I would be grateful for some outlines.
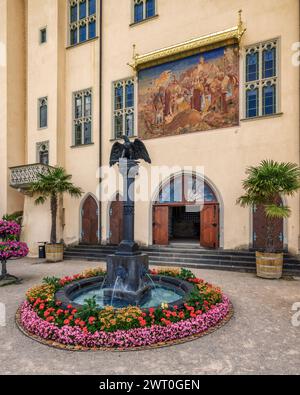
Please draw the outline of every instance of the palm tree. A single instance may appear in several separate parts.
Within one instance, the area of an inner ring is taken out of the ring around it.
[[[256,205],[263,205],[267,220],[267,229],[266,252],[275,252],[274,245],[274,228],[276,219],[286,218],[290,216],[291,212],[289,207],[276,203],[278,196],[294,196],[300,187],[300,169],[297,164],[289,163],[281,163],[271,160],[263,160],[258,167],[249,167],[246,172],[248,178],[243,181],[243,187],[246,193],[237,200],[237,203],[244,207],[248,206],[252,207]]]
[[[31,184],[29,191],[32,195],[38,195],[34,203],[37,205],[44,204],[50,197],[51,221],[51,236],[50,240],[51,244],[56,244],[57,240],[56,227],[57,219],[58,199],[59,195],[66,193],[73,197],[78,198],[82,195],[83,191],[78,187],[74,186],[71,181],[72,176],[67,174],[64,168],[54,168],[48,170],[47,174],[40,174],[39,179]]]

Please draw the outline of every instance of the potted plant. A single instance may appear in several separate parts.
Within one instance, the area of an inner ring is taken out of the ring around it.
[[[50,242],[46,246],[46,258],[47,262],[58,262],[63,260],[63,252],[64,248],[62,243],[57,243],[57,222],[58,200],[59,196],[66,193],[73,197],[78,198],[83,194],[81,188],[74,186],[71,181],[72,176],[67,174],[64,168],[52,168],[45,174],[40,174],[39,179],[31,184],[29,192],[33,195],[37,195],[35,202],[36,205],[44,204],[50,198],[51,222],[51,231]]]
[[[0,258],[1,264],[0,285],[6,285],[11,283],[15,283],[21,281],[16,277],[8,274],[7,269],[7,261],[9,260],[22,258],[27,256],[29,251],[27,245],[24,243],[19,241],[19,237],[21,232],[21,226],[13,221],[0,220]]]
[[[274,242],[274,227],[276,219],[281,219],[289,217],[291,213],[290,207],[284,205],[278,204],[278,196],[294,196],[300,187],[300,169],[297,164],[289,163],[281,163],[271,160],[265,160],[255,167],[249,167],[245,173],[249,176],[243,182],[243,187],[246,193],[236,201],[243,207],[248,206],[252,207],[262,205],[265,211],[267,223],[265,246],[265,252],[256,252],[256,259],[257,273],[258,277],[277,279],[282,277],[283,261],[283,252],[277,253]]]

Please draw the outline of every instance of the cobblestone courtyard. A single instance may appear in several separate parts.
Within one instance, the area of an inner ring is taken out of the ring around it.
[[[52,349],[32,341],[19,332],[14,321],[14,316],[18,306],[24,298],[26,290],[33,285],[40,283],[43,277],[55,275],[59,277],[78,273],[89,267],[99,266],[99,263],[89,262],[68,261],[57,264],[36,264],[36,260],[25,259],[7,264],[9,272],[23,278],[22,284],[9,286],[0,288],[0,302],[6,304],[6,327],[0,327],[0,374],[114,374],[118,375],[131,374],[290,374],[300,374],[300,327],[292,326],[293,304],[300,301],[300,281],[289,279],[277,281],[261,280],[250,274],[203,270],[195,270],[197,276],[222,287],[223,291],[231,298],[235,309],[235,316],[227,325],[210,335],[193,342],[168,348],[145,351],[123,353],[111,352],[99,352],[77,353]]]

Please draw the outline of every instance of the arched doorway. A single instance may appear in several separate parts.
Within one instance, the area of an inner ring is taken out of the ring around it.
[[[253,248],[257,250],[264,250],[266,246],[267,232],[267,220],[263,204],[259,206],[253,206]],[[273,222],[274,236],[273,241],[274,245],[274,249],[281,252],[284,248],[284,219],[274,219]],[[278,196],[275,203],[281,205],[283,204],[282,200],[280,196]]]
[[[120,243],[123,239],[123,202],[121,198],[120,194],[117,194],[115,199],[111,203],[109,213],[110,230],[109,233],[109,243],[112,245],[119,245]]]
[[[99,240],[99,215],[98,204],[94,197],[89,194],[85,199],[82,206],[81,213],[81,242],[84,244],[98,244]]]
[[[162,245],[167,245],[173,242],[179,242],[196,243],[206,248],[218,248],[220,235],[220,209],[218,200],[212,188],[205,182],[205,183],[195,175],[181,174],[173,177],[166,184],[161,187],[158,197],[154,203],[153,208],[153,244]],[[198,205],[201,200],[202,204]]]

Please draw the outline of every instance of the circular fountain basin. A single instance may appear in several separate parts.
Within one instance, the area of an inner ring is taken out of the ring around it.
[[[103,285],[104,277],[96,277],[94,278],[86,279],[77,281],[65,287],[56,293],[55,299],[61,301],[63,308],[66,308],[69,304],[78,309],[84,304],[86,299],[92,298],[95,296],[98,307],[101,309],[107,306],[112,306],[116,308],[122,308],[133,304],[117,298],[110,300],[105,299],[104,294],[106,288]],[[151,280],[148,284],[150,288],[149,292],[139,304],[140,309],[146,309],[160,307],[162,303],[166,303],[171,307],[176,305],[180,309],[193,289],[193,285],[183,280],[177,278],[164,276],[151,276]]]

